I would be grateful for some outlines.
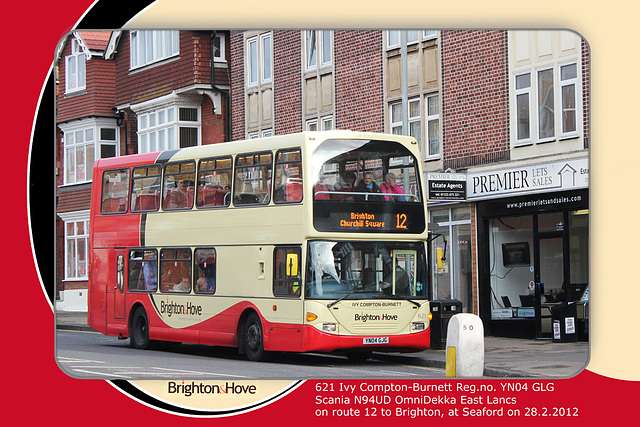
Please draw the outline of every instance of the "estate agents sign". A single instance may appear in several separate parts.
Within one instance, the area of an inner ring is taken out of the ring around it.
[[[588,188],[589,184],[589,165],[588,158],[579,158],[534,165],[525,165],[521,167],[472,173],[467,173],[467,200],[471,201],[506,196],[515,196],[520,194]]]

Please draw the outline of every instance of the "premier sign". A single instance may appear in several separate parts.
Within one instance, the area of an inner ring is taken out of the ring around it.
[[[539,192],[569,190],[589,187],[589,163],[587,158],[580,158],[536,165],[528,165],[516,168],[467,174],[467,201],[496,197]]]

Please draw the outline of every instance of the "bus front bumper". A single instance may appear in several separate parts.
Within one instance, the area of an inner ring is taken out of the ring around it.
[[[430,344],[430,326],[424,331],[406,334],[377,336],[349,335],[332,334],[320,331],[310,325],[303,325],[303,342],[304,352],[310,352],[314,351],[323,352],[331,352],[341,350],[377,351],[378,352],[418,352],[429,348]]]

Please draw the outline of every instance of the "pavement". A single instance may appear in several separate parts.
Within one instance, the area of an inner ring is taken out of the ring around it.
[[[484,377],[540,378],[551,379],[569,378],[578,374],[587,366],[589,359],[589,343],[584,341],[574,342],[557,342],[550,339],[524,339],[495,337],[487,336],[484,340]],[[401,354],[397,353],[374,353],[373,358],[381,360],[390,360],[405,364],[409,363],[421,366],[443,369],[446,367],[446,350],[429,349],[418,353]],[[87,312],[67,312],[59,311],[55,314],[57,329],[93,331],[87,324]]]

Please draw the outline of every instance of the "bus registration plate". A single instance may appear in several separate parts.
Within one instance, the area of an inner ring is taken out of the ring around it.
[[[389,342],[389,337],[370,337],[366,338],[363,338],[363,344],[365,345],[378,344],[388,344]]]

